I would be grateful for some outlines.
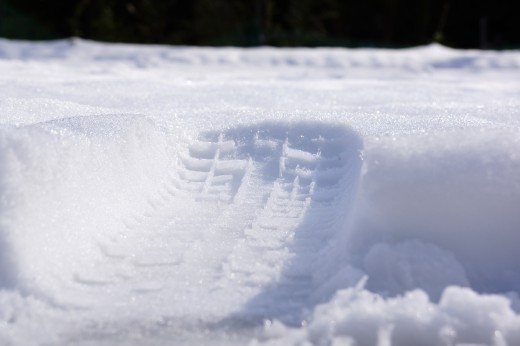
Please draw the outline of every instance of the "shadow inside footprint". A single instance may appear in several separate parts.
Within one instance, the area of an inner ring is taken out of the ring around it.
[[[265,319],[278,319],[288,324],[300,323],[303,312],[329,297],[316,298],[313,294],[321,283],[317,278],[324,278],[319,271],[323,264],[320,258],[328,243],[337,232],[343,231],[351,209],[360,177],[362,140],[356,132],[342,125],[313,122],[287,123],[283,122],[265,122],[258,124],[234,128],[226,131],[206,133],[201,140],[215,143],[230,140],[237,144],[232,159],[252,160],[257,178],[261,180],[263,186],[272,186],[266,193],[263,206],[256,217],[245,230],[240,247],[232,254],[227,275],[239,280],[240,285],[254,290],[261,286],[260,292],[246,303],[238,312],[219,323],[220,327],[252,327],[260,325]]]

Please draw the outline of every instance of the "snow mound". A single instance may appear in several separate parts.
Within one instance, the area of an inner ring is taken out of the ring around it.
[[[152,208],[152,201],[161,199],[156,193],[166,178],[171,157],[165,133],[144,117],[136,116],[94,116],[63,119],[20,127],[3,126],[0,130],[0,235],[1,257],[0,284],[2,289],[15,289],[53,299],[64,298],[61,286],[80,279],[77,272],[79,268],[88,267],[103,255],[102,248],[113,239],[129,231],[126,225],[145,211]]]

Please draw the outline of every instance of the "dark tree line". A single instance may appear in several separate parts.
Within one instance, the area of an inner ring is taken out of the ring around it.
[[[449,0],[70,0],[66,1],[34,0],[0,0],[0,36],[25,39],[48,39],[74,36],[102,41],[202,45],[224,45],[247,46],[265,45],[286,46],[380,46],[397,47],[425,44],[435,41],[451,46],[465,48],[520,48],[520,2],[499,0],[491,1]]]

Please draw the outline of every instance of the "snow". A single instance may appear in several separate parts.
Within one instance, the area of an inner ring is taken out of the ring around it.
[[[520,277],[518,244],[520,240],[520,52],[460,51],[434,45],[403,50],[351,49],[202,48],[105,44],[74,39],[39,43],[0,40],[0,344],[5,345],[166,345],[170,344],[253,345],[520,345]]]

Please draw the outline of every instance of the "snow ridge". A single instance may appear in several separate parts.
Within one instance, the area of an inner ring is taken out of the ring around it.
[[[301,48],[293,49],[264,47],[245,50],[230,47],[216,50],[210,48],[154,46],[124,44],[112,45],[75,38],[66,40],[38,43],[0,39],[0,60],[27,60],[48,61],[59,60],[81,69],[86,61],[94,61],[99,65],[110,65],[117,64],[139,69],[151,69],[175,66],[186,68],[194,66],[215,66],[240,68],[255,67],[279,69],[303,68],[333,70],[353,68],[379,70],[392,69],[410,72],[419,72],[448,69],[453,71],[463,69],[480,71],[491,70],[520,70],[520,60],[515,52],[502,52],[469,50],[459,51],[436,44],[415,48],[396,50],[375,49],[321,48],[319,52],[311,48]]]

